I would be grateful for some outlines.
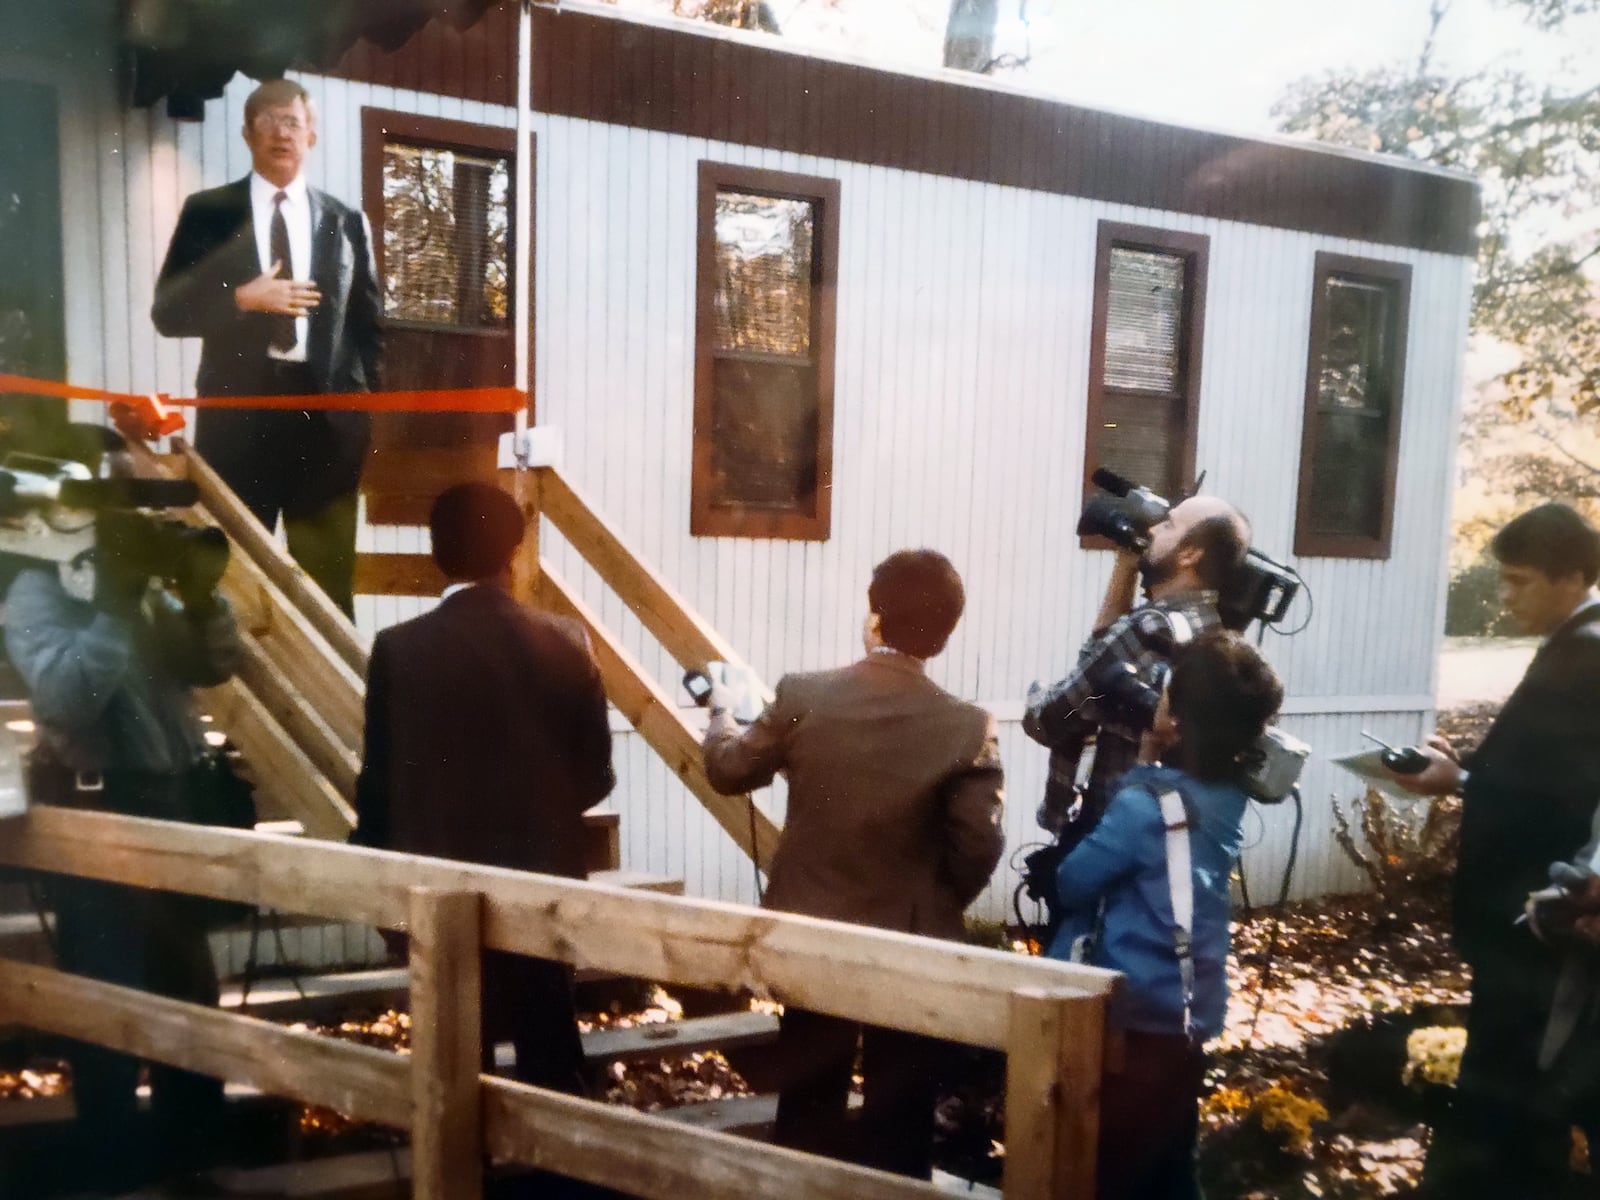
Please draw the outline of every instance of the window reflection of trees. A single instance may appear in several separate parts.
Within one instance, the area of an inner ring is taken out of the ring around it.
[[[1319,402],[1323,407],[1381,412],[1387,409],[1389,332],[1392,307],[1391,290],[1382,285],[1335,277],[1328,279],[1328,327],[1319,388]]]
[[[714,344],[717,349],[806,357],[811,347],[812,269],[814,238],[813,207],[809,201],[775,198],[736,192],[718,192],[715,219],[715,251]]]
[[[1391,386],[1394,294],[1387,284],[1331,275],[1326,282],[1326,331],[1318,384],[1318,461],[1312,483],[1311,527],[1320,532],[1376,537],[1381,531]]]
[[[476,327],[504,325],[509,314],[509,161],[505,158],[481,157],[444,149],[391,144],[384,149],[384,288],[387,313],[391,318],[453,326]]]

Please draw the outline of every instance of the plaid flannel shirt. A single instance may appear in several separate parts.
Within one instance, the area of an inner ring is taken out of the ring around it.
[[[1162,669],[1169,663],[1172,626],[1168,614],[1182,615],[1194,637],[1220,624],[1215,591],[1203,590],[1175,594],[1136,608],[1086,640],[1071,674],[1047,688],[1034,684],[1028,693],[1023,726],[1029,736],[1052,751],[1045,793],[1038,815],[1040,825],[1054,834],[1064,828],[1076,800],[1076,779],[1081,755],[1092,738],[1096,749],[1084,794],[1085,832],[1104,809],[1122,775],[1136,763],[1143,730],[1115,720],[1106,720],[1090,681],[1117,664],[1131,664],[1143,684],[1158,688]]]

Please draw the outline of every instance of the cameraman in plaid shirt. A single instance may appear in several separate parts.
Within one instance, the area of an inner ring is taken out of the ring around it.
[[[1029,736],[1051,750],[1049,775],[1038,817],[1040,825],[1058,838],[1057,852],[1067,851],[1094,827],[1121,776],[1136,762],[1144,728],[1104,699],[1104,688],[1122,672],[1159,693],[1177,646],[1220,624],[1217,592],[1242,563],[1250,543],[1250,525],[1236,508],[1213,496],[1194,496],[1174,506],[1165,519],[1151,527],[1145,552],[1120,547],[1093,634],[1084,644],[1071,674],[1048,688],[1035,683],[1027,696],[1024,727]],[[1076,781],[1081,754],[1092,738],[1095,747],[1091,771],[1079,805]],[[1141,582],[1148,602],[1135,608],[1136,588]]]

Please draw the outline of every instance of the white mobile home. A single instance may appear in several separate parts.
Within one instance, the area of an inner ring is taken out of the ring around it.
[[[1363,726],[1403,742],[1429,728],[1477,208],[1473,182],[1423,166],[1292,143],[1195,131],[1072,106],[963,74],[904,74],[798,53],[780,42],[574,3],[534,8],[531,63],[534,239],[524,252],[510,235],[518,66],[516,9],[493,5],[467,27],[432,21],[391,51],[360,41],[332,64],[297,72],[320,109],[311,182],[365,209],[378,235],[390,322],[387,388],[511,383],[514,271],[532,268],[533,419],[560,437],[564,476],[767,680],[855,655],[871,565],[897,547],[928,544],[949,554],[968,583],[968,613],[933,677],[998,714],[1008,777],[1010,845],[1032,841],[1046,755],[1021,734],[1021,701],[1030,680],[1062,674],[1092,623],[1111,558],[1074,535],[1088,473],[1103,462],[1170,494],[1196,477],[1250,514],[1258,548],[1297,567],[1307,589],[1265,647],[1290,692],[1285,724],[1323,753],[1355,749]],[[8,258],[26,245],[44,284],[0,284],[0,356],[8,305],[26,313],[35,336],[4,370],[58,372],[79,385],[190,394],[199,347],[158,338],[147,316],[155,275],[184,195],[247,173],[241,109],[251,81],[143,54],[134,107],[108,54],[82,51],[68,31],[0,50],[1,152],[39,163],[0,236]],[[691,894],[753,900],[750,865],[639,737],[618,723],[624,864],[683,877]],[[495,417],[385,417],[378,432],[363,549],[424,551],[416,515],[444,460],[467,472],[492,466]],[[1295,893],[1312,894],[1359,883],[1331,840],[1330,795],[1358,789],[1320,761],[1310,768]],[[675,688],[677,666],[548,527],[544,551],[656,678]],[[1257,895],[1274,890],[1288,850],[1289,813],[1264,810],[1245,861]],[[367,595],[357,605],[364,634],[418,610],[427,600]],[[1016,878],[1002,874],[979,908],[1000,917]]]

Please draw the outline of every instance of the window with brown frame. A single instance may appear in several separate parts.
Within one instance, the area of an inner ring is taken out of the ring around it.
[[[412,132],[390,130],[382,143],[382,288],[386,315],[392,320],[468,329],[506,328],[509,315],[510,262],[509,251],[511,156],[429,140]]]
[[[1207,236],[1102,221],[1099,227],[1092,331],[1085,466],[1085,489],[1094,470],[1103,466],[1169,497],[1186,491],[1193,478],[1208,249]]]
[[[1295,541],[1297,555],[1386,559],[1390,551],[1409,302],[1410,266],[1319,252],[1316,258]]]
[[[832,408],[839,181],[714,163],[701,163],[699,173],[696,363],[691,532],[695,535],[827,540],[831,521]]]
[[[512,129],[368,107],[362,110],[363,206],[372,224],[385,318],[384,388],[391,390],[469,388],[511,385],[515,377],[513,205],[516,137]],[[400,412],[374,414],[371,454],[362,478],[369,520],[377,524],[424,524],[433,496],[451,481],[494,477],[496,440],[512,421],[506,414]]]

